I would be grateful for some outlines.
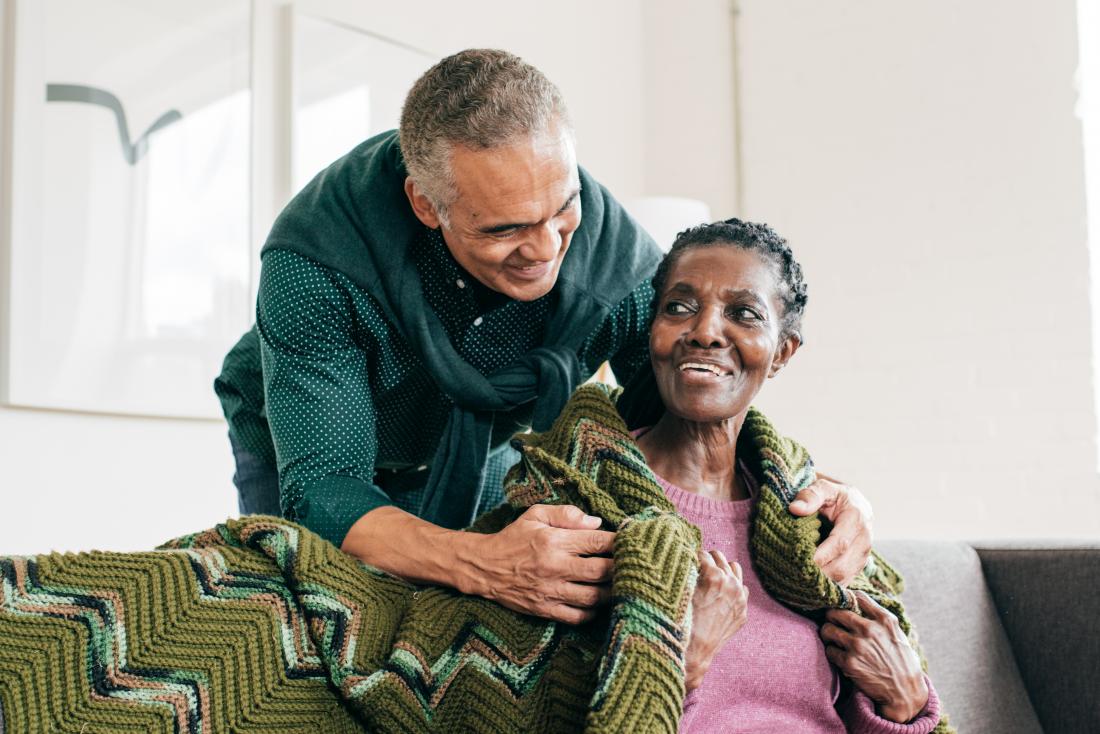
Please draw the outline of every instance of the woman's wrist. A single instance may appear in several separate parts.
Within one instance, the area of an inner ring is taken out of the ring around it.
[[[927,705],[929,697],[929,690],[923,675],[918,679],[912,682],[907,691],[898,696],[896,700],[879,705],[878,712],[881,717],[896,723],[907,723],[918,717]]]
[[[685,690],[689,693],[701,686],[703,679],[709,668],[709,661],[705,663],[696,663],[687,665],[685,675]]]
[[[710,667],[716,651],[693,640],[694,646],[690,643],[685,655],[685,687],[689,692],[702,684],[703,679]]]

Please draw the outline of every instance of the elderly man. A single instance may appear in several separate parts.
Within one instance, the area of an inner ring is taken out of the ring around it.
[[[298,194],[276,221],[263,251],[256,325],[229,354],[216,386],[230,426],[243,512],[282,512],[367,563],[412,581],[446,585],[534,615],[575,623],[589,619],[607,598],[613,535],[574,507],[535,506],[500,533],[487,536],[456,531],[501,500],[502,473],[514,457],[507,438],[526,427],[547,428],[577,384],[606,360],[623,380],[648,358],[646,334],[657,248],[608,193],[576,163],[573,132],[561,94],[539,71],[504,51],[469,50],[442,60],[413,85],[403,109],[399,131],[376,135],[327,168]],[[819,551],[819,563],[835,578],[850,578],[862,567],[870,542],[869,507],[855,491],[819,480],[798,505],[806,515],[821,508],[836,526]]]

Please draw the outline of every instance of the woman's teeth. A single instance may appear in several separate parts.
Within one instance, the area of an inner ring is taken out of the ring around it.
[[[707,371],[717,376],[722,376],[723,372],[715,365],[711,364],[686,362],[680,365],[679,369],[682,371],[690,369]]]

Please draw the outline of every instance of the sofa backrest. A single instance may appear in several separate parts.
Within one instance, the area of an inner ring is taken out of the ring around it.
[[[1038,717],[1047,732],[1062,734],[1097,734],[1100,730],[1100,541],[1062,541],[983,544],[977,546],[987,584],[995,602]]]
[[[925,541],[882,541],[875,547],[904,576],[906,585],[902,600],[917,629],[920,644],[929,663],[929,673],[951,722],[961,734],[1042,734],[1042,730],[1023,683],[1010,645],[985,582],[979,557],[972,547],[964,543]]]

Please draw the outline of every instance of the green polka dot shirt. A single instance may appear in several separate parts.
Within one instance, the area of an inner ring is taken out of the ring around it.
[[[270,250],[263,257],[255,328],[229,353],[216,385],[234,440],[247,451],[278,466],[282,510],[288,518],[299,522],[339,546],[351,525],[364,514],[382,505],[395,505],[413,513],[419,510],[422,488],[453,403],[436,386],[429,373],[388,320],[373,297],[341,273],[288,250]],[[483,286],[456,263],[437,230],[426,230],[410,247],[422,281],[425,302],[407,307],[433,309],[460,357],[487,376],[541,344],[553,293],[532,302],[515,301]],[[607,359],[623,381],[648,358],[648,319],[652,290],[648,280],[638,285],[584,342],[577,353],[583,369],[590,375]],[[508,447],[508,438],[529,425],[532,403],[497,418],[482,493],[482,510],[502,501],[501,479],[517,455]]]

